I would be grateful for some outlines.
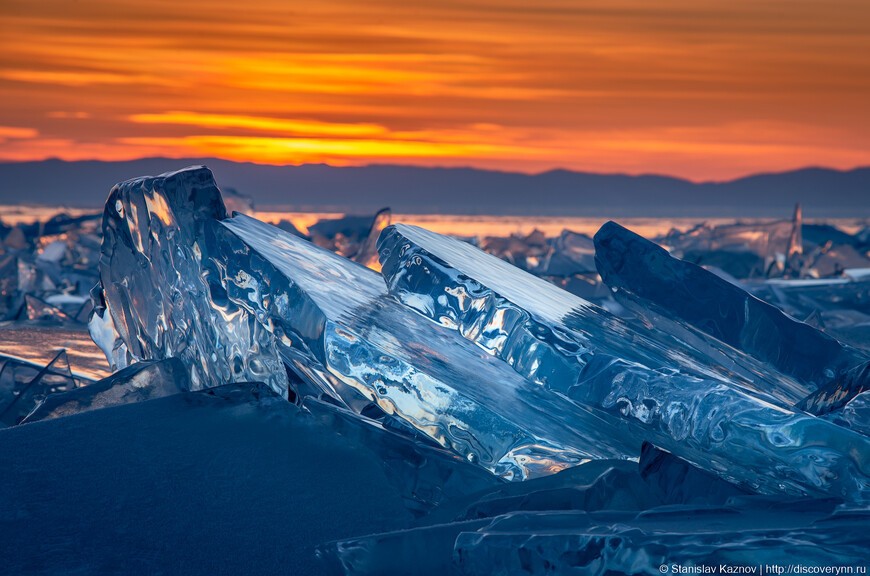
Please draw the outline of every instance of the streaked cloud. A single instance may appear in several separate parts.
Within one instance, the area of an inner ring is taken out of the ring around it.
[[[29,128],[4,126],[0,126],[0,139],[11,139],[34,138],[38,137],[38,133],[35,129]]]
[[[240,128],[270,132],[292,133],[306,135],[360,137],[366,137],[385,134],[387,130],[382,126],[371,124],[347,124],[300,120],[231,115],[207,114],[173,111],[159,114],[135,114],[130,117],[131,121],[139,123],[164,124],[177,124],[191,126],[222,128]]]
[[[471,142],[439,142],[412,140],[276,138],[261,137],[202,135],[177,138],[122,138],[121,143],[152,148],[157,147],[167,150],[180,150],[196,156],[211,155],[226,157],[251,157],[267,163],[293,164],[326,161],[336,159],[356,160],[361,158],[378,160],[389,159],[485,158],[498,158],[518,154],[536,154],[538,150],[502,144]]]
[[[46,113],[46,118],[59,119],[86,119],[90,118],[90,114],[86,112],[80,111],[64,111],[51,111]]]

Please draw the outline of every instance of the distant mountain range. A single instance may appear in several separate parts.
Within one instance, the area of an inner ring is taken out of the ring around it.
[[[463,168],[436,168],[378,165],[359,167],[333,167],[325,165],[276,166],[234,162],[215,158],[185,159],[153,158],[118,162],[87,161],[67,162],[56,160],[0,164],[0,204],[32,203],[78,207],[102,206],[111,187],[118,182],[142,175],[152,175],[201,163],[214,171],[218,185],[253,197],[258,208],[275,207],[298,210],[370,213],[386,205],[400,213],[645,217],[672,216],[703,217],[789,217],[795,203],[802,203],[806,217],[870,217],[870,167],[841,171],[819,168],[810,168],[782,173],[757,175],[721,183],[694,183],[677,178],[653,175],[598,174],[557,170],[534,175]]]

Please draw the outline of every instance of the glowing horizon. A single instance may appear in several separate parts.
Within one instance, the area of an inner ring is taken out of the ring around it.
[[[265,164],[325,163],[335,165],[394,164],[461,166],[534,173],[558,168],[594,172],[671,175],[695,180],[725,180],[751,174],[817,166],[845,169],[870,165],[870,58],[870,6],[851,0],[827,2],[737,1],[725,7],[685,0],[668,0],[659,3],[549,0],[532,7],[514,0],[415,4],[384,0],[363,6],[346,0],[328,0],[313,6],[266,0],[242,6],[227,2],[149,0],[122,6],[103,0],[30,2],[9,0],[0,7],[0,93],[5,104],[0,113],[0,161],[62,159],[126,160],[145,157],[214,157]]]

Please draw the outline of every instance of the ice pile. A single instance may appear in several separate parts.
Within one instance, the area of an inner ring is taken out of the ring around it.
[[[675,255],[689,262],[717,269],[739,279],[780,278],[823,278],[842,277],[851,271],[870,268],[869,245],[866,228],[853,235],[827,224],[803,222],[801,207],[797,204],[793,219],[762,222],[740,222],[715,226],[703,223],[685,232],[673,230],[658,241]]]
[[[793,219],[746,223],[740,222],[715,226],[703,223],[685,232],[673,230],[659,240],[672,252],[687,261],[701,265],[717,267],[737,278],[792,276],[800,274],[803,266],[811,263],[803,254],[802,232],[803,228],[801,206],[797,205]]]
[[[87,334],[86,324],[92,307],[89,291],[98,280],[97,267],[101,246],[99,214],[71,215],[60,213],[45,221],[22,222],[9,225],[0,221],[0,427],[18,424],[43,400],[51,394],[74,389],[105,374],[107,367]]]
[[[673,257],[654,244],[610,222],[593,239],[563,233],[556,248],[542,239],[538,256],[524,256],[523,266],[547,277],[597,272],[625,312],[625,319],[464,242],[377,216],[367,234],[338,231],[332,238],[356,238],[344,257],[287,231],[239,213],[230,218],[209,170],[198,167],[129,181],[114,187],[104,211],[99,283],[89,327],[95,341],[120,371],[110,379],[46,399],[25,421],[52,419],[71,413],[233,383],[258,382],[381,454],[406,501],[420,514],[440,504],[417,528],[327,544],[318,554],[337,573],[435,573],[567,573],[581,568],[588,573],[656,571],[664,561],[779,561],[766,542],[792,543],[798,553],[822,546],[814,561],[854,559],[866,537],[856,531],[870,503],[870,439],[867,422],[870,357],[784,314],[709,271]],[[738,534],[747,525],[756,526],[748,537]],[[801,242],[791,233],[785,249]],[[14,387],[27,390],[23,376]]]
[[[798,205],[793,219],[739,221],[735,223],[714,224],[703,222],[686,231],[673,230],[654,240],[673,255],[711,271],[781,309],[842,341],[870,350],[870,301],[868,287],[870,280],[870,230],[866,225],[853,233],[826,223],[806,222]],[[485,237],[467,239],[483,250],[625,318],[634,322],[636,313],[624,309],[597,274],[594,241],[588,236],[564,229],[559,236],[547,238],[539,229],[527,235],[513,234],[507,237]]]
[[[96,339],[117,363],[119,350],[138,360],[180,357],[189,369],[192,389],[236,381],[264,381],[284,395],[290,376],[292,396],[330,401],[384,426],[433,442],[506,479],[525,479],[548,474],[594,459],[635,457],[647,440],[728,481],[760,493],[835,495],[854,502],[870,501],[870,440],[854,431],[803,412],[826,413],[840,408],[866,388],[865,356],[795,321],[701,268],[672,258],[662,249],[611,223],[596,235],[596,262],[607,285],[631,294],[640,312],[652,311],[645,327],[631,324],[467,244],[402,223],[386,228],[378,241],[382,275],[280,229],[244,215],[228,218],[210,171],[200,168],[126,182],[113,189],[106,206],[100,274],[102,288],[91,326]],[[725,316],[708,318],[711,302]]]
[[[71,216],[61,213],[46,221],[8,226],[0,221],[0,311],[0,320],[43,321],[54,324],[73,324],[87,320],[90,309],[88,292],[97,280],[96,269],[100,249],[99,214]]]

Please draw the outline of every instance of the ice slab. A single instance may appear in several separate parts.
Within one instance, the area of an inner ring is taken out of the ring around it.
[[[459,574],[640,574],[670,573],[680,567],[759,567],[763,565],[826,567],[863,563],[866,559],[867,539],[862,527],[870,520],[870,513],[864,509],[838,511],[796,502],[781,506],[764,507],[762,503],[740,507],[682,507],[649,511],[640,514],[609,512],[516,513],[499,517],[488,526],[479,530],[462,532],[456,538],[453,559]]]
[[[391,212],[389,208],[383,208],[373,216],[346,216],[335,219],[323,219],[308,227],[309,239],[315,244],[367,266],[377,268],[378,264],[376,244],[379,233],[391,222]],[[301,236],[293,228],[289,229],[279,223],[278,227]]]
[[[806,380],[818,384],[829,380],[817,372],[833,369],[844,363],[856,364],[854,351],[845,350],[832,339],[784,315],[774,307],[766,304],[733,284],[725,281],[698,266],[672,257],[664,249],[615,223],[607,222],[596,235],[596,255],[599,272],[606,283],[616,290],[624,290],[651,301],[688,322],[701,326],[713,336],[737,348],[748,349],[785,372],[798,374]],[[809,285],[807,281],[766,282],[766,285]],[[710,314],[711,306],[715,302],[718,313]]]
[[[286,394],[286,377],[271,334],[254,318],[228,299],[218,271],[209,267],[212,261],[204,257],[203,228],[227,214],[210,170],[199,166],[158,176],[134,179],[115,186],[109,195],[103,217],[103,238],[100,262],[100,290],[90,325],[95,342],[107,353],[107,359],[119,368],[126,364],[119,359],[127,352],[135,360],[158,360],[178,356],[188,367],[193,390],[238,381],[264,381],[280,393]],[[127,349],[119,355],[119,338]]]
[[[22,226],[18,225],[10,229],[3,240],[4,248],[19,250],[26,250],[29,246]]]
[[[529,505],[531,498],[517,498],[501,502],[515,508],[496,516],[440,523],[324,544],[318,547],[318,554],[332,574],[598,574],[644,574],[677,572],[673,565],[681,567],[708,565],[708,573],[720,573],[719,566],[754,566],[758,574],[759,563],[779,565],[827,566],[859,561],[866,537],[852,532],[868,519],[867,509],[837,508],[837,502],[798,500],[779,502],[762,498],[737,495],[721,505],[702,504],[660,506],[643,510],[597,508],[593,510],[562,509],[565,500],[556,493],[544,494],[552,500],[536,510]],[[528,489],[541,480],[507,486],[503,490]]]
[[[814,414],[825,414],[840,409],[853,399],[870,388],[870,361],[866,361],[844,372],[835,380],[820,388],[798,404],[798,408]]]
[[[86,386],[47,396],[21,423],[26,423],[62,417],[83,412],[158,398],[182,392],[190,389],[190,382],[186,367],[178,358],[170,358],[160,361],[143,361],[121,370],[109,377]]]
[[[666,348],[599,309],[468,245],[415,227],[398,224],[385,230],[379,243],[384,276],[394,296],[423,315],[463,335],[554,396],[570,398],[578,405],[601,411],[645,439],[726,480],[762,493],[835,494],[853,501],[870,500],[870,447],[861,436],[799,412],[776,406],[725,379],[699,378],[683,367]],[[682,359],[692,368],[688,356]]]
[[[594,246],[591,238],[584,234],[579,234],[568,230],[564,230],[552,243],[553,252],[543,265],[531,271],[537,274],[542,275],[564,277],[595,271],[594,256]]]
[[[570,468],[549,476],[532,479],[521,483],[508,483],[477,492],[441,505],[420,521],[428,525],[432,525],[492,518],[506,513],[518,511],[563,510],[641,510],[664,504],[654,493],[638,472],[638,463],[624,460],[596,460]]]
[[[236,212],[248,215],[253,215],[255,211],[254,202],[253,198],[246,194],[240,192],[233,188],[224,188],[222,191],[222,199],[228,214],[232,214]]]
[[[538,273],[543,273],[547,270],[549,262],[554,255],[554,249],[542,231],[536,229],[526,235],[514,233],[507,237],[486,237],[480,240],[479,248],[522,269]]]
[[[0,425],[13,426],[19,423],[40,403],[49,395],[76,389],[77,383],[70,371],[69,362],[65,351],[60,351],[45,367],[37,366],[9,358],[0,358]]]
[[[746,291],[691,263],[674,258],[664,249],[615,223],[607,222],[595,236],[597,266],[602,278],[614,291],[653,305],[666,313],[747,354],[807,384],[811,391],[832,384],[836,385],[851,369],[867,360],[866,355],[839,342],[810,326],[789,317],[776,308],[754,297]],[[812,404],[813,411],[825,408]]]
[[[327,574],[338,575],[396,575],[413,574],[417,576],[453,576],[458,574],[453,561],[453,550],[457,536],[464,531],[473,532],[488,525],[489,520],[475,520],[415,528],[400,531],[369,535],[341,541],[325,543],[317,547],[317,554]]]
[[[67,248],[66,242],[59,240],[55,240],[48,243],[38,251],[37,259],[45,262],[58,263],[66,256]]]
[[[382,276],[373,271],[262,222],[242,215],[222,221],[207,252],[220,261],[230,300],[244,307],[273,332],[286,362],[304,378],[319,383],[327,393],[358,413],[374,403],[387,415],[500,476],[519,479],[550,473],[592,458],[625,458],[636,454],[640,443],[587,408],[579,408],[526,380],[450,330],[435,325],[388,296]]]
[[[853,398],[837,411],[827,413],[823,417],[841,426],[849,428],[870,437],[870,391],[865,391]]]
[[[844,278],[757,281],[745,283],[745,288],[755,296],[781,309],[793,317],[801,319],[828,334],[841,342],[861,349],[866,353],[870,353],[870,284],[867,279],[852,279]]]
[[[723,481],[711,473],[696,467],[674,455],[649,443],[644,443],[639,463],[639,473],[651,493],[663,504],[673,504],[714,505],[725,504],[730,498],[750,494],[735,485]]]
[[[665,332],[631,325],[601,308],[520,270],[469,245],[413,226],[398,224],[387,229],[379,242],[384,276],[392,293],[410,307],[444,325],[458,329],[463,335],[505,360],[526,377],[543,384],[553,381],[570,382],[585,364],[584,354],[595,351],[634,361],[653,368],[670,369],[674,367],[694,376],[739,384],[786,406],[806,396],[806,388],[791,389],[776,375],[767,375],[751,357],[725,354],[722,350],[697,350],[679,338]]]
[[[22,301],[22,294],[34,290],[36,286],[37,274],[34,265],[26,259],[18,257],[14,254],[7,254],[0,258],[0,318],[7,319],[18,311]]]
[[[644,510],[667,505],[719,505],[727,503],[731,498],[747,496],[747,492],[716,477],[667,452],[645,442],[639,463],[611,460],[596,460],[565,470],[556,474],[519,483],[508,483],[444,503],[421,521],[427,524],[436,524],[492,518],[503,514],[522,511],[599,510]]]
[[[66,314],[59,308],[29,294],[25,294],[24,299],[24,303],[20,312],[18,320],[42,321],[47,323],[64,324],[76,324],[75,320]]]

